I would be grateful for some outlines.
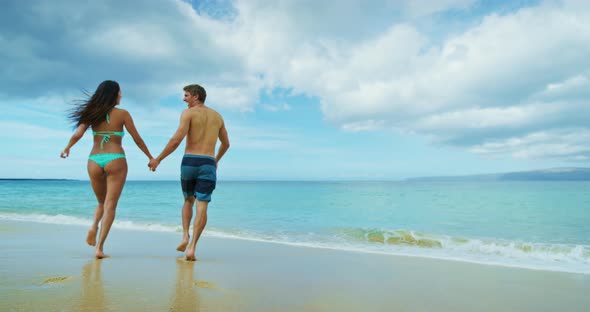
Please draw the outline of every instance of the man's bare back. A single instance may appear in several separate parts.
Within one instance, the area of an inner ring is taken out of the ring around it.
[[[220,131],[225,128],[223,119],[219,113],[212,109],[206,106],[195,106],[197,107],[188,108],[185,112],[190,120],[190,124],[187,135],[186,142],[185,154],[191,154],[204,155],[214,157],[215,155],[215,149],[217,141],[220,136]]]

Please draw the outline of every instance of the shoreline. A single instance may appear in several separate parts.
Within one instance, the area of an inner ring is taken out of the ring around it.
[[[207,236],[202,238],[197,248],[197,262],[188,262],[181,259],[182,254],[174,250],[180,240],[180,233],[144,232],[112,229],[104,251],[113,257],[101,260],[93,260],[93,248],[84,244],[86,229],[82,227],[0,220],[0,245],[2,249],[0,271],[0,298],[2,310],[91,310],[101,306],[104,310],[142,311],[147,310],[196,310],[200,308],[216,311],[359,311],[401,310],[406,311],[527,311],[552,310],[584,311],[590,303],[590,276],[582,274],[540,271],[423,258],[372,254],[291,246]]]
[[[447,255],[434,255],[426,253],[431,250],[422,250],[416,249],[415,253],[400,251],[384,251],[367,249],[362,246],[337,246],[332,243],[300,242],[281,241],[262,238],[241,236],[209,228],[203,232],[203,237],[245,241],[274,244],[285,246],[318,249],[356,253],[401,257],[405,257],[475,264],[497,267],[513,268],[539,271],[568,273],[577,274],[590,275],[590,269],[580,269],[553,267],[545,263],[539,264],[527,263],[521,264],[500,262],[494,259],[476,259],[462,258],[451,254]],[[5,213],[8,215],[14,215],[18,219],[4,219],[0,218],[0,222],[17,222],[45,224],[52,224],[66,226],[86,227],[90,225],[92,221],[78,217],[63,215],[59,215],[55,216],[42,214],[31,214]],[[140,223],[128,220],[116,220],[112,227],[118,230],[151,233],[180,233],[180,225],[174,226],[162,224]],[[31,216],[39,218],[54,218],[64,217],[72,220],[68,223],[53,222],[48,220],[38,220],[25,218]]]

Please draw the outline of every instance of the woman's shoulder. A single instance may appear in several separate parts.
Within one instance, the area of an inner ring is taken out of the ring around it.
[[[114,107],[110,110],[113,112],[121,112],[125,113],[128,111],[126,110],[121,108],[115,107]]]
[[[115,120],[117,124],[119,122],[124,124],[128,118],[129,114],[127,110],[123,109],[115,108],[113,108],[110,113],[111,117],[111,120]]]
[[[130,113],[127,110],[114,107],[111,111],[111,114],[114,114],[122,116],[128,115]]]

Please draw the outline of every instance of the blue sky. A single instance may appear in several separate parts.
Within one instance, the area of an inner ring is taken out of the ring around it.
[[[82,89],[93,91],[102,80],[113,79],[121,84],[123,95],[121,107],[130,111],[151,152],[157,156],[177,127],[180,112],[186,107],[182,99],[182,86],[197,82],[208,90],[207,104],[224,115],[232,146],[218,169],[221,180],[394,180],[420,176],[475,174],[569,166],[581,167],[590,165],[590,57],[590,3],[583,1],[492,1],[458,0],[432,1],[192,1],[170,0],[84,2],[72,0],[40,1],[7,1],[0,13],[0,126],[0,178],[60,178],[87,179],[86,164],[92,141],[88,132],[65,161],[58,156],[73,132],[64,115],[74,100],[82,98]],[[155,174],[147,170],[147,160],[128,137],[124,142],[129,164],[129,179],[177,179],[183,146],[163,162]]]

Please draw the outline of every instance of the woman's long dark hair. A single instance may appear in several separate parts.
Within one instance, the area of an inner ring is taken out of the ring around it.
[[[95,92],[91,95],[86,91],[83,92],[88,96],[88,100],[82,100],[72,109],[68,115],[68,119],[77,126],[84,124],[92,126],[95,126],[106,120],[106,116],[117,103],[120,87],[117,82],[110,80],[105,80],[97,88]]]

